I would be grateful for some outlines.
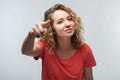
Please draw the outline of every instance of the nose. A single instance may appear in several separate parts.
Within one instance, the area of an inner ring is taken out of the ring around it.
[[[65,27],[68,28],[70,27],[70,22],[67,20],[65,20]]]

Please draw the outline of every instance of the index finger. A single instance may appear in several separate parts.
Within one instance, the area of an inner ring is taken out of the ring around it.
[[[48,20],[44,22],[41,22],[41,26],[44,27],[46,27],[50,25],[50,20]]]

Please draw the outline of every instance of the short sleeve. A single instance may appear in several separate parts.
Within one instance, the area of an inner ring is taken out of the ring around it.
[[[84,67],[86,68],[96,66],[96,63],[95,58],[91,49],[89,45],[85,44],[85,49],[86,49],[84,57]]]
[[[36,44],[40,46],[43,51],[42,50],[42,54],[41,52],[40,55],[34,57],[35,60],[38,60],[39,58],[43,58],[45,47],[44,43],[40,41],[39,41],[34,44]]]

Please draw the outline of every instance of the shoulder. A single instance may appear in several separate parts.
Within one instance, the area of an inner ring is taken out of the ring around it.
[[[91,50],[91,48],[89,44],[84,42],[84,43],[81,44],[79,48],[83,50],[87,51]]]
[[[46,49],[46,44],[42,41],[36,41],[38,42],[34,43],[40,47],[42,51],[45,51]]]
[[[39,46],[39,47],[41,51],[39,52],[40,54],[39,55],[34,57],[35,60],[38,60],[39,58],[43,59],[45,54],[44,53],[46,52],[46,48],[45,43],[41,41],[38,41],[34,43],[38,46]]]
[[[44,46],[45,48],[45,43],[41,41],[36,41],[38,42],[34,43],[43,48]]]
[[[79,48],[79,52],[82,56],[83,54],[83,57],[90,56],[88,55],[93,55],[92,49],[91,48],[89,44],[87,43],[82,43],[82,44]]]
[[[37,41],[36,44],[41,45],[45,45],[45,43],[41,41]]]

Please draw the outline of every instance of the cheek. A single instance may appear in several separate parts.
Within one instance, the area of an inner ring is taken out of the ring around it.
[[[58,33],[63,31],[61,30],[64,30],[64,27],[61,25],[54,25],[54,27],[53,27],[55,31],[56,32]]]
[[[58,27],[60,28],[55,28],[55,33],[57,36],[61,36],[65,34],[64,33],[63,30],[64,32],[63,28]]]
[[[74,22],[73,21],[72,25],[75,29],[76,27],[76,26]]]

